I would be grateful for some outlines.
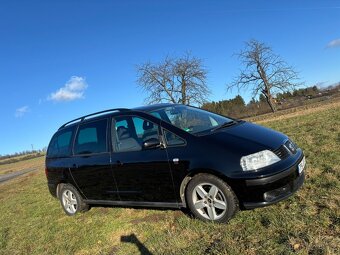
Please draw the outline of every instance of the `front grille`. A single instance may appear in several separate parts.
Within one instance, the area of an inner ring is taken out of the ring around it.
[[[284,144],[279,147],[278,149],[272,151],[281,159],[284,159],[288,157],[290,153],[291,154],[295,154],[297,152],[298,146],[290,140],[287,140]]]
[[[279,148],[273,151],[280,159],[284,159],[288,157],[289,155],[289,153],[285,145],[281,145]]]
[[[284,145],[292,154],[294,154],[297,152],[297,148],[298,149],[296,144],[289,140],[287,140]]]

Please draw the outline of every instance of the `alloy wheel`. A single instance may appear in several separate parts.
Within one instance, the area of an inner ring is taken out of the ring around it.
[[[68,190],[64,190],[64,191],[62,194],[62,202],[63,206],[67,212],[71,214],[75,214],[77,210],[77,201],[76,197],[73,192],[67,189]]]
[[[192,200],[196,210],[200,215],[209,220],[217,220],[223,217],[227,210],[227,204],[226,199],[222,191],[216,186],[210,183],[201,183],[196,186],[193,190],[192,195]]]

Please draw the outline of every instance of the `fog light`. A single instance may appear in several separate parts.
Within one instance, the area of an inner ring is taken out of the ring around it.
[[[265,201],[268,202],[270,202],[281,196],[283,196],[287,195],[290,191],[290,189],[289,184],[286,185],[277,189],[266,192],[265,192],[263,196]]]

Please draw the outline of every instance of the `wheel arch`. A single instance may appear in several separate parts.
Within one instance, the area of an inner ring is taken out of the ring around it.
[[[66,182],[59,182],[56,188],[56,195],[59,200],[60,196],[60,192],[64,184],[65,186]]]
[[[185,194],[188,184],[192,178],[193,178],[198,175],[203,174],[208,174],[213,175],[219,178],[225,182],[232,188],[233,188],[232,182],[231,179],[222,174],[221,172],[211,169],[203,168],[205,169],[194,169],[187,174],[183,179],[180,186],[180,196],[183,207],[187,207],[186,199]],[[235,192],[236,196],[238,195]]]
[[[69,169],[65,169],[60,173],[60,177],[57,183],[56,190],[56,194],[57,198],[59,198],[60,192],[61,188],[62,190],[63,185],[68,184],[72,185],[79,193],[83,198],[86,198],[82,192],[73,178],[73,177]]]

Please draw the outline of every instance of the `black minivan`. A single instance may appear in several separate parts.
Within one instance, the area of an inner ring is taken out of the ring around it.
[[[305,158],[301,149],[285,135],[270,129],[244,121],[221,116],[198,108],[177,104],[159,104],[131,109],[112,109],[84,116],[69,122],[60,127],[49,143],[46,159],[46,173],[50,194],[59,198],[62,206],[67,215],[73,215],[80,211],[86,211],[90,205],[98,204],[103,205],[181,208],[186,207],[199,219],[220,222],[227,222],[239,209],[249,209],[269,205],[287,198],[300,188],[304,181]]]

